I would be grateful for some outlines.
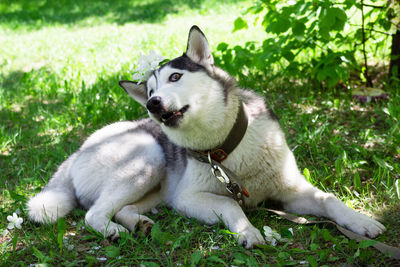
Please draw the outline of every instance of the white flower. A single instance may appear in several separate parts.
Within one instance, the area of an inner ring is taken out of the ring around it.
[[[108,259],[105,257],[98,257],[97,260],[101,261],[105,261]]]
[[[280,234],[274,230],[272,230],[269,226],[265,226],[263,227],[264,231],[265,239],[270,245],[275,246],[276,246],[277,242],[277,241],[282,242],[288,242],[290,241],[286,238],[282,238]]]
[[[15,227],[19,229],[23,228],[21,226],[21,225],[23,221],[23,218],[18,217],[18,216],[14,211],[13,216],[7,216],[7,220],[9,221],[7,228],[11,230],[12,229]]]
[[[9,234],[9,232],[6,228],[4,231],[3,229],[2,235],[5,236]]]
[[[218,250],[221,248],[217,245],[213,245],[212,247],[211,245],[211,250]]]
[[[152,50],[151,50],[147,56],[140,53],[140,57],[138,62],[138,66],[135,71],[136,72],[132,75],[133,80],[138,80],[138,84],[139,84],[143,81],[148,79],[153,71],[158,67],[160,62],[164,60],[164,57],[156,53]]]

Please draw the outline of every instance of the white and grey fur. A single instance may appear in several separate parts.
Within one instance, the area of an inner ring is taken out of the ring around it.
[[[45,188],[28,202],[29,215],[32,220],[40,222],[53,222],[65,215],[79,203],[88,210],[85,219],[88,224],[106,236],[117,237],[119,231],[133,230],[138,222],[151,225],[152,221],[143,214],[163,201],[185,216],[196,218],[208,224],[214,224],[222,220],[229,230],[238,234],[238,242],[248,248],[265,242],[259,230],[252,225],[239,205],[229,195],[224,185],[211,175],[210,166],[187,155],[186,149],[207,150],[218,146],[224,141],[235,121],[240,101],[244,103],[245,110],[248,116],[248,128],[241,142],[222,164],[237,174],[242,185],[246,187],[251,196],[246,201],[246,206],[253,207],[267,198],[283,202],[285,210],[302,214],[310,214],[327,217],[359,234],[375,237],[384,231],[385,227],[374,219],[350,209],[331,194],[323,192],[310,184],[300,173],[293,155],[286,142],[281,126],[262,98],[251,92],[238,88],[233,78],[215,66],[206,38],[196,25],[190,31],[186,53],[162,66],[143,84],[126,81],[119,82],[128,94],[150,110],[150,119],[133,122],[121,122],[109,125],[94,133],[80,148],[63,163]],[[118,224],[110,221],[114,214]]]

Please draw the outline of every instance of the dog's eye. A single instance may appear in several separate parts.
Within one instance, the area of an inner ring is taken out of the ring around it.
[[[153,89],[150,89],[148,93],[148,97],[151,97],[153,95],[154,91]]]
[[[179,80],[182,76],[182,74],[178,73],[174,73],[170,75],[169,80],[171,82],[175,82]]]

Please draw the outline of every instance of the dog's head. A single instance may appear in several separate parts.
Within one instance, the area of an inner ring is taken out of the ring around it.
[[[174,132],[195,131],[207,129],[220,128],[226,118],[225,111],[228,100],[227,99],[228,91],[235,86],[235,81],[227,74],[214,66],[214,61],[206,38],[200,29],[196,26],[192,26],[189,33],[187,48],[186,52],[181,56],[174,59],[166,63],[152,73],[148,80],[144,84],[139,84],[129,81],[120,81],[120,86],[133,98],[147,108],[151,118],[161,125],[163,129],[169,136],[174,135]]]

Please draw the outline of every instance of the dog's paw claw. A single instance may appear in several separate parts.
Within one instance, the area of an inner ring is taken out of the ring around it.
[[[140,229],[144,236],[146,236],[150,235],[152,228],[154,224],[154,222],[153,221],[149,219],[145,219],[145,220],[140,221]]]
[[[117,241],[120,237],[120,232],[124,232],[129,233],[128,229],[120,225],[113,223],[108,226],[106,231],[104,235],[105,235],[105,237],[109,238],[113,241]]]
[[[254,227],[250,227],[246,229],[245,230],[238,233],[238,243],[248,249],[253,247],[256,245],[265,244],[265,241],[259,230]]]
[[[350,223],[345,223],[344,226],[354,232],[372,238],[374,238],[378,236],[383,233],[386,229],[384,225],[366,215],[357,212],[356,217],[352,219]]]

